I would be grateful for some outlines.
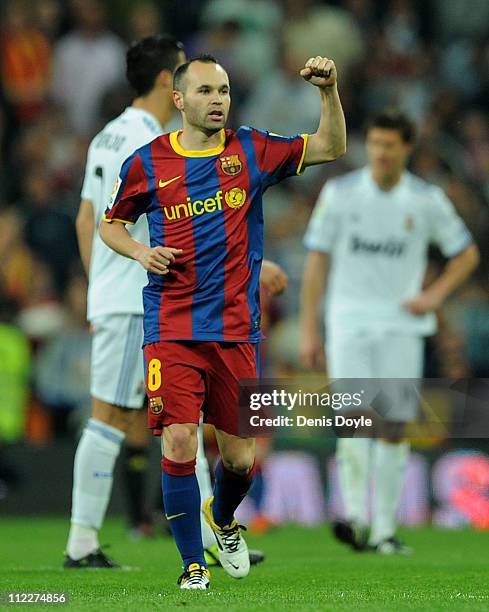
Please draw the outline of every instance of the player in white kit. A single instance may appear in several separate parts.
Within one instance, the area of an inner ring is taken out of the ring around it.
[[[119,256],[102,242],[97,230],[116,184],[122,162],[136,149],[162,134],[173,114],[172,83],[173,71],[186,60],[183,45],[171,37],[160,35],[146,38],[131,47],[127,54],[127,79],[137,94],[132,105],[107,125],[92,141],[89,148],[77,222],[77,232],[82,261],[89,278],[87,317],[93,327],[91,370],[92,415],[86,425],[78,445],[75,457],[71,523],[64,566],[68,568],[99,567],[120,567],[100,550],[98,534],[103,522],[112,490],[113,468],[123,442],[137,412],[144,406],[145,394],[143,359],[142,289],[147,283],[147,271],[129,259]],[[286,288],[287,278],[280,268],[271,262],[264,262],[260,283],[272,294],[280,293]],[[199,427],[199,447],[197,457],[196,472],[203,500],[212,494],[209,468],[203,449],[202,431]],[[215,536],[206,521],[202,520],[203,541],[209,555],[217,557]],[[136,240],[149,245],[149,233],[146,219],[142,218],[129,230]],[[264,559],[262,551],[250,550],[250,563],[257,563]]]
[[[370,121],[367,132],[368,166],[327,182],[319,197],[305,237],[305,244],[309,251],[304,272],[301,315],[301,356],[305,368],[313,368],[323,347],[318,322],[318,311],[327,284],[325,302],[326,350],[328,373],[331,378],[382,379],[422,378],[424,337],[436,332],[436,311],[444,301],[468,276],[478,264],[478,251],[468,231],[449,200],[441,189],[418,178],[406,170],[414,138],[414,129],[408,118],[394,110],[379,114]],[[333,526],[336,537],[356,549],[368,548],[383,553],[406,553],[410,550],[396,539],[396,517],[410,445],[402,437],[403,424],[416,419],[417,407],[415,402],[399,393],[383,415],[386,422],[378,438],[339,438],[336,452],[341,491],[346,513],[345,520],[336,521]],[[427,251],[430,243],[436,244],[448,261],[440,276],[427,287],[422,288],[427,265]],[[368,498],[371,479],[373,483],[372,518],[369,523]]]

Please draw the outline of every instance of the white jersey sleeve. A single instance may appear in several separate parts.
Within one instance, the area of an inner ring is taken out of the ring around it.
[[[95,223],[90,266],[88,296],[88,320],[93,321],[96,317],[115,314],[143,314],[142,296],[142,289],[147,283],[147,273],[138,263],[119,255],[107,247],[100,237],[98,228],[113,193],[122,164],[135,150],[151,141],[162,133],[162,128],[153,116],[144,110],[133,107],[129,107],[120,115],[109,123],[94,139],[89,148],[86,166],[86,171],[81,194],[82,198],[92,201]],[[128,231],[135,240],[144,244],[150,244],[147,221],[144,215],[135,224],[128,227]]]
[[[338,235],[339,226],[341,218],[341,207],[337,197],[334,185],[330,182],[325,185],[320,193],[308,225],[304,240],[305,247],[312,251],[317,251],[325,253],[330,252],[333,248],[335,240]]]
[[[449,258],[455,256],[466,248],[473,240],[471,235],[463,221],[457,213],[452,203],[441,189],[437,187],[433,187],[433,194],[429,201],[430,205],[429,211],[430,219],[430,234],[431,242],[435,243],[440,249],[445,257]]]

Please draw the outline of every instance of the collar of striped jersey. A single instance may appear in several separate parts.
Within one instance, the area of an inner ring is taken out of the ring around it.
[[[218,155],[224,151],[226,136],[224,128],[220,132],[221,141],[219,145],[211,149],[203,150],[187,150],[181,146],[178,140],[179,135],[182,133],[182,130],[171,132],[169,136],[170,143],[174,151],[178,154],[187,157],[208,157]]]

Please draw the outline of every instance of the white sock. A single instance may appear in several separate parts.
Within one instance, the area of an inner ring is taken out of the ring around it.
[[[99,548],[98,533],[95,529],[71,523],[67,547],[67,554],[73,559],[78,560],[93,552]]]
[[[208,462],[204,451],[203,426],[199,424],[198,433],[198,445],[196,459],[196,476],[198,481],[202,503],[213,494]],[[202,539],[204,548],[210,548],[216,544],[216,540],[213,532],[211,528],[205,520],[203,512],[201,510],[201,525]]]
[[[337,442],[336,456],[338,469],[339,482],[347,519],[363,525],[368,525],[368,494],[370,474],[369,466],[370,458],[371,440],[367,438],[352,439],[348,438],[340,438]]]
[[[85,428],[77,448],[74,464],[74,479],[73,484],[71,526],[67,547],[67,554],[74,559],[79,559],[92,552],[99,547],[97,531],[101,528],[111,494],[113,478],[113,468],[125,436],[123,432],[96,419],[90,418]]]
[[[409,443],[405,442],[397,443],[392,443],[377,439],[374,443],[372,473],[374,491],[373,495],[372,522],[369,543],[374,545],[395,535],[396,529],[396,516],[404,482],[405,469],[409,455]]]

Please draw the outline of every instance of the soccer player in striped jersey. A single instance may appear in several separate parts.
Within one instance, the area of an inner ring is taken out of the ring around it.
[[[219,545],[219,557],[226,572],[239,579],[249,573],[248,550],[233,514],[252,484],[255,439],[240,436],[238,424],[238,380],[257,377],[257,346],[261,339],[258,283],[263,251],[262,193],[270,186],[291,175],[300,174],[305,166],[332,161],[343,154],[346,148],[346,126],[337,87],[335,63],[319,56],[309,59],[299,74],[320,91],[321,115],[317,132],[288,138],[242,126],[237,132],[225,128],[230,106],[230,85],[226,71],[211,56],[201,56],[182,65],[174,74],[174,100],[183,117],[183,130],[159,137],[137,151],[124,163],[112,203],[99,230],[106,244],[122,255],[137,260],[149,273],[149,282],[144,291],[144,346],[150,427],[163,437],[162,481],[166,512],[185,568],[180,580],[181,588],[204,589],[209,586],[209,575],[204,558],[199,517],[201,500],[195,470],[198,419],[205,400],[205,421],[214,424],[222,461],[217,466],[214,493],[203,505]],[[148,217],[151,248],[137,242],[126,229],[144,213]]]
[[[160,35],[146,38],[133,45],[127,52],[127,78],[136,95],[132,105],[105,126],[93,140],[89,148],[77,225],[78,240],[82,259],[89,281],[87,316],[93,328],[91,371],[92,414],[82,434],[75,456],[71,524],[65,562],[66,568],[101,567],[119,567],[100,550],[98,538],[112,489],[113,468],[123,441],[133,424],[137,412],[143,407],[145,398],[144,371],[141,346],[143,337],[142,316],[143,312],[142,289],[147,281],[146,273],[138,264],[116,254],[101,241],[97,230],[108,203],[122,163],[135,149],[161,135],[174,112],[172,93],[172,76],[176,67],[185,61],[183,45],[171,37]],[[270,261],[260,282],[273,295],[285,289],[287,278],[281,269]],[[197,475],[201,488],[211,494],[209,471],[203,448],[202,432],[199,428]],[[130,229],[135,239],[149,245],[147,221],[142,219]],[[203,522],[205,549],[215,548],[215,538],[210,528]],[[251,562],[258,562],[264,558],[260,551],[250,551]]]

